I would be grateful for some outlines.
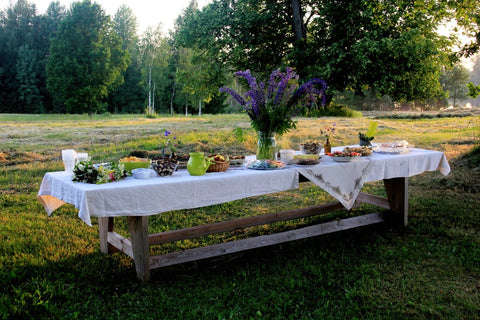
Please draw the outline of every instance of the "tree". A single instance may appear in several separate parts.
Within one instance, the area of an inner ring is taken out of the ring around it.
[[[457,101],[463,99],[467,98],[467,83],[469,78],[469,74],[467,70],[464,66],[460,64],[455,64],[452,68],[445,70],[444,74],[442,78],[442,82],[445,90],[453,100],[453,106],[456,107]]]
[[[477,54],[473,59],[474,62],[473,69],[470,76],[470,81],[467,86],[468,88],[468,94],[472,99],[476,99],[480,94],[480,54]],[[474,84],[476,83],[477,85]]]
[[[211,63],[218,63],[237,69],[251,69],[268,74],[283,63],[286,56],[295,40],[291,26],[285,18],[285,14],[290,1],[262,0],[217,0],[206,6],[200,11],[192,3],[185,11],[175,34],[176,45],[201,50],[208,56]]]
[[[33,50],[27,45],[25,45],[20,47],[18,55],[19,55],[16,66],[17,72],[16,76],[19,83],[18,93],[19,95],[19,99],[23,104],[23,112],[32,113],[42,113],[46,110],[43,109],[42,97],[38,85],[39,81],[38,58],[35,50]]]
[[[36,84],[36,79],[27,79],[28,75],[24,74],[17,76],[17,69],[24,63],[35,65],[37,57],[33,34],[35,29],[38,25],[38,17],[36,14],[36,6],[27,2],[26,0],[18,0],[15,4],[11,4],[2,14],[0,24],[1,28],[0,39],[0,68],[2,72],[0,75],[0,106],[0,111],[9,112],[24,112],[20,99],[20,95],[28,100],[35,100],[38,98],[28,97],[29,91],[24,89]],[[18,63],[19,55],[19,51],[23,46],[23,62]],[[26,63],[25,59],[31,59]],[[21,83],[26,80],[29,83]]]
[[[274,69],[287,65],[294,66],[302,78],[318,76],[326,80],[332,90],[349,90],[361,96],[367,91],[382,95],[389,95],[396,101],[433,98],[443,95],[439,80],[443,66],[454,63],[453,40],[436,34],[437,27],[446,19],[464,18],[471,23],[470,13],[478,11],[476,0],[448,1],[423,0],[414,2],[393,0],[376,1],[322,0],[217,0],[200,10],[190,10],[185,13],[184,22],[177,34],[177,40],[184,46],[201,49],[208,53],[211,61],[219,61],[234,69],[251,69],[261,73],[269,73]]]
[[[51,2],[46,11],[45,15],[40,16],[40,24],[36,29],[35,27],[36,32],[35,36],[37,45],[38,55],[38,63],[37,67],[39,71],[38,77],[39,81],[38,84],[40,92],[43,98],[43,108],[44,112],[58,112],[62,110],[62,106],[54,103],[53,97],[47,89],[47,83],[46,66],[49,54],[51,40],[55,37],[60,24],[68,13],[63,5],[62,7],[58,1],[56,2]]]
[[[113,24],[113,28],[117,34],[122,40],[122,49],[129,52],[131,58],[131,62],[122,74],[124,82],[109,93],[109,97],[108,101],[109,107],[109,111],[115,112],[132,113],[139,113],[143,111],[144,103],[144,91],[140,84],[142,80],[141,67],[141,57],[139,51],[139,40],[137,34],[138,25],[137,20],[131,9],[125,5],[121,5],[114,16]]]
[[[176,76],[176,82],[182,86],[182,92],[188,96],[192,102],[192,109],[196,109],[201,116],[202,112],[202,106],[211,102],[218,94],[218,89],[225,81],[222,68],[218,68],[218,64],[211,63],[202,55],[199,52],[192,49],[184,48],[179,48],[180,56]],[[210,108],[213,110],[203,110],[206,112],[215,113],[219,111],[214,108]]]
[[[65,104],[67,112],[81,113],[85,112],[89,114],[105,111],[103,99],[107,97],[109,91],[118,85],[123,81],[121,73],[126,70],[129,60],[129,54],[122,47],[122,41],[115,33],[109,16],[105,15],[100,5],[89,0],[73,3],[69,13],[60,25],[57,35],[52,41],[47,66],[47,72],[48,78],[47,87],[58,100]]]
[[[155,113],[155,98],[157,89],[157,85],[162,83],[157,79],[162,77],[161,70],[167,66],[170,53],[170,47],[163,35],[161,29],[161,25],[157,25],[155,28],[149,27],[144,33],[141,42],[141,50],[143,68],[142,69],[142,73],[145,84],[148,97],[148,104],[147,108],[149,113]]]

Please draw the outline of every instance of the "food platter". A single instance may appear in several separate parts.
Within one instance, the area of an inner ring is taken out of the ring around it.
[[[361,154],[362,157],[369,156],[373,151],[371,147],[365,146],[361,146],[359,147],[346,147],[343,149],[343,153],[344,152],[352,153],[353,152]]]
[[[361,157],[361,154],[357,152],[356,152],[336,151],[332,153],[329,153],[328,156],[332,158],[334,162],[350,162],[355,160]]]
[[[287,166],[284,162],[275,160],[256,160],[251,162],[246,165],[246,168],[254,170],[276,170],[283,169]]]

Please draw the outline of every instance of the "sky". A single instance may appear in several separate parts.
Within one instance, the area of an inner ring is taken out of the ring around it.
[[[137,18],[139,33],[141,33],[149,26],[155,26],[161,23],[165,33],[173,29],[175,19],[183,12],[183,10],[187,7],[191,0],[95,0],[91,2],[96,2],[100,4],[109,16],[113,17],[118,9],[123,3],[131,8]],[[38,14],[44,14],[49,5],[53,0],[28,0],[28,2],[36,5]],[[10,6],[11,3],[16,3],[16,0],[0,0],[0,9],[3,10]],[[73,0],[59,0],[60,3],[68,9]],[[197,0],[200,8],[206,4],[212,2],[211,0]]]

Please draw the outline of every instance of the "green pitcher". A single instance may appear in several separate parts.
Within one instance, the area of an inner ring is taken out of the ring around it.
[[[211,163],[210,159],[209,159],[205,157],[203,152],[191,152],[193,153],[189,153],[190,157],[187,163],[187,170],[189,174],[195,176],[199,176],[204,175]]]

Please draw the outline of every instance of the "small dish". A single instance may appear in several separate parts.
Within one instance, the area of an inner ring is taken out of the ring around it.
[[[147,179],[149,178],[151,174],[151,170],[150,169],[142,168],[136,168],[131,171],[135,179]]]

